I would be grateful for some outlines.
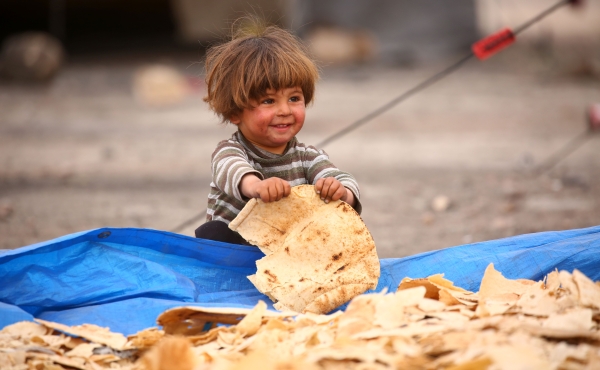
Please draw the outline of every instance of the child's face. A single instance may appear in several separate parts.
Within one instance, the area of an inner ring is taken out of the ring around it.
[[[305,103],[301,87],[292,87],[278,90],[269,89],[261,99],[252,102],[253,109],[245,109],[239,114],[233,115],[230,119],[231,123],[235,124],[245,137],[256,146],[267,151],[278,154],[282,154],[287,144],[302,128],[305,117]]]

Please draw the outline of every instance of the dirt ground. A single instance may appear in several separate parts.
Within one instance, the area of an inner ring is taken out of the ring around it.
[[[590,135],[580,147],[549,171],[535,176],[534,170],[586,129],[585,110],[592,103],[600,103],[600,80],[594,76],[558,69],[552,62],[512,48],[484,64],[473,59],[459,71],[355,131],[324,148],[339,167],[354,174],[362,188],[363,218],[374,238],[381,258],[400,257],[436,249],[534,232],[600,226],[600,134]],[[143,106],[132,97],[131,82],[134,71],[146,63],[161,62],[175,67],[191,77],[200,74],[201,67],[193,55],[119,56],[73,58],[51,85],[41,87],[0,84],[0,249],[13,249],[75,232],[102,227],[140,227],[172,231],[204,210],[210,177],[210,156],[217,142],[230,136],[233,126],[222,126],[201,100],[203,93],[201,84],[179,105],[162,109]],[[299,137],[304,143],[316,143],[374,109],[456,60],[452,58],[433,64],[406,68],[374,66],[324,67],[315,103],[307,112],[307,121]],[[177,232],[191,236],[201,221],[196,221]],[[450,202],[446,210],[442,205],[444,198]],[[438,210],[431,204],[438,198]]]

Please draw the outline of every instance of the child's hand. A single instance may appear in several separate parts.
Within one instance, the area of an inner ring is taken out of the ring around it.
[[[243,177],[240,186],[241,193],[250,198],[260,198],[263,202],[267,203],[281,200],[283,197],[287,197],[291,192],[291,185],[286,181],[277,177],[269,178],[265,180],[261,180],[254,175],[250,174]]]
[[[341,200],[353,206],[354,206],[354,196],[352,192],[344,187],[340,181],[333,177],[319,178],[315,184],[315,189],[322,199],[327,203],[330,201]]]

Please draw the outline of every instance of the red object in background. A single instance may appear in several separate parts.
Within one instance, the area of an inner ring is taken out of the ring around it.
[[[569,0],[569,3],[573,6],[582,6],[584,2],[583,0]]]
[[[511,29],[507,28],[490,35],[483,39],[478,41],[472,45],[472,50],[475,55],[481,60],[486,59],[515,42],[515,36]]]
[[[598,104],[592,104],[589,109],[588,113],[588,117],[589,125],[590,130],[600,130],[600,103],[596,103]]]

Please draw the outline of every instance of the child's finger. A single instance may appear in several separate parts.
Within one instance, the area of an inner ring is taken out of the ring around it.
[[[265,195],[266,201],[267,203],[272,201],[273,193],[272,184],[269,183],[265,190]]]
[[[286,197],[290,195],[291,191],[291,186],[288,181],[282,180],[284,188],[283,197]]]
[[[340,188],[344,188],[343,187],[339,181],[334,181],[330,187],[329,195],[328,199],[332,200],[333,201],[337,200],[341,198]]]
[[[320,195],[323,186],[324,180],[325,179],[321,178],[320,179],[319,178],[315,184],[315,189],[318,195],[319,193]]]
[[[276,200],[277,193],[276,184],[270,180],[268,190],[269,188],[269,202],[272,202]]]
[[[274,199],[274,194],[275,192],[273,188],[274,185],[272,180],[265,180],[264,182],[264,186],[260,194],[261,198],[262,201],[266,203],[272,202]]]
[[[265,189],[261,189],[258,193],[258,196],[263,202],[268,203],[269,201],[269,197],[268,188],[263,188]]]
[[[332,200],[332,197],[335,193],[339,184],[339,182],[334,178],[328,178],[324,180],[324,183],[323,188],[321,192],[321,199],[322,199],[327,203]]]
[[[326,179],[324,179],[319,193],[322,200],[326,200],[326,199],[329,195],[330,182]]]
[[[276,181],[272,183],[271,190],[271,200],[272,202],[277,201],[280,199],[280,182]]]
[[[340,185],[336,190],[334,194],[333,194],[331,198],[333,201],[340,200],[345,195],[346,191],[345,187],[341,185],[341,182]]]
[[[284,182],[282,179],[281,181],[277,181],[275,185],[276,185],[276,191],[277,191],[275,200],[278,201],[282,199],[284,195],[285,190],[284,187]]]
[[[273,183],[272,190],[272,201],[278,201],[280,198],[281,190],[281,186],[280,182],[277,182],[277,181]]]

